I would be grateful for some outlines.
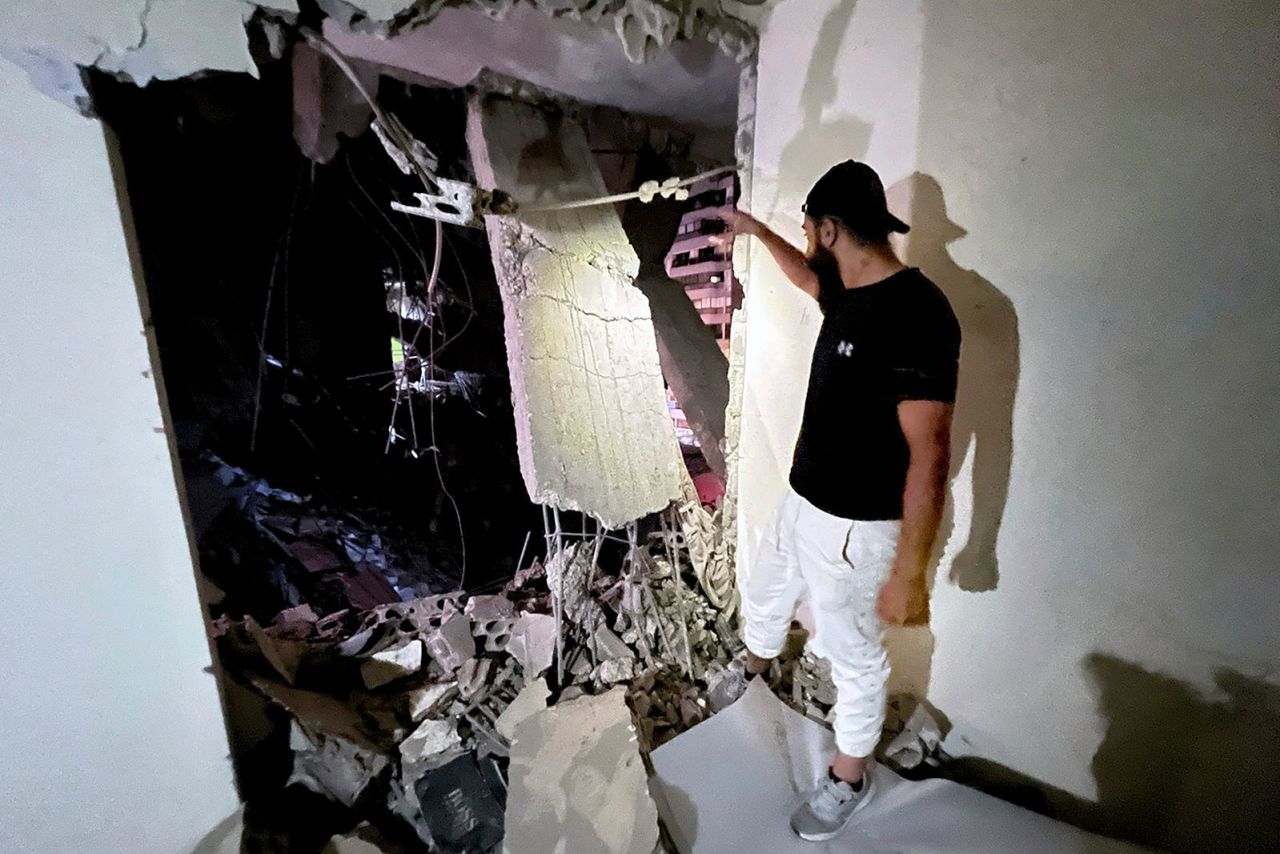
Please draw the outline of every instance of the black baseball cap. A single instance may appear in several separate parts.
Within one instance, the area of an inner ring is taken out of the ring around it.
[[[858,236],[880,238],[891,232],[906,233],[910,227],[888,211],[884,187],[877,173],[867,164],[852,160],[847,160],[833,166],[813,185],[802,208],[803,212],[815,219],[830,217],[838,220]]]

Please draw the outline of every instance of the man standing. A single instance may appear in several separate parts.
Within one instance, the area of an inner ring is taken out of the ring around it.
[[[824,318],[815,348],[801,427],[790,474],[790,488],[770,522],[743,595],[748,678],[764,671],[781,650],[799,598],[807,597],[816,623],[812,651],[830,661],[837,694],[834,727],[838,752],[826,776],[791,818],[792,829],[803,839],[820,842],[838,835],[875,793],[870,757],[883,729],[888,668],[882,625],[926,616],[924,575],[942,513],[949,462],[949,434],[957,381],[960,329],[945,295],[918,270],[904,267],[888,242],[890,232],[907,232],[908,226],[888,212],[882,181],[868,165],[850,160],[832,167],[812,188],[803,207],[807,249],[803,253],[751,216],[737,211],[731,216],[734,232],[759,238],[787,277],[820,305]]]

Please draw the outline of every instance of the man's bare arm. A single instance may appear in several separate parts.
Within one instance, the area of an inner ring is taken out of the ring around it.
[[[819,294],[818,277],[809,267],[803,252],[792,245],[767,226],[745,212],[734,210],[724,217],[734,234],[755,236],[768,250],[781,270],[791,282],[811,297],[816,300]]]
[[[901,623],[920,615],[925,606],[922,578],[929,560],[942,516],[945,499],[945,487],[950,465],[950,432],[953,407],[949,404],[924,400],[907,400],[898,405],[899,419],[910,453],[903,499],[902,526],[892,572],[881,593],[878,605],[880,615],[886,622]]]

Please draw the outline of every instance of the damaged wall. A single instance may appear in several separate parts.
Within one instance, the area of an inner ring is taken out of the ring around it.
[[[5,721],[0,746],[0,848],[10,851],[184,851],[237,806],[222,715],[198,607],[193,570],[102,127],[36,92],[16,66],[0,60],[0,143],[6,155],[0,170],[0,267],[5,309],[0,339],[0,597],[0,669],[4,671]]]
[[[88,97],[77,66],[94,67],[120,74],[143,86],[151,79],[174,79],[207,70],[256,73],[244,25],[259,7],[289,14],[298,12],[295,0],[265,0],[259,4],[241,0],[114,0],[96,3],[79,0],[50,5],[39,0],[18,0],[7,4],[6,19],[0,34],[0,55],[27,71],[32,84],[49,96],[80,109],[87,109]]]
[[[708,42],[678,42],[641,65],[628,60],[612,27],[566,17],[550,17],[530,5],[517,5],[500,21],[477,9],[448,7],[427,25],[386,38],[363,32],[350,32],[334,19],[326,20],[324,33],[344,54],[403,69],[454,86],[467,86],[488,70],[516,78],[587,103],[607,105],[643,115],[660,115],[702,126],[726,126],[732,123],[735,109],[734,94],[739,65]]]
[[[1278,530],[1276,526],[1280,376],[1274,371],[1280,313],[1277,195],[1277,10],[1270,2],[1174,5],[1158,2],[1009,5],[973,2],[792,0],[775,5],[762,33],[752,210],[797,242],[804,193],[827,166],[846,157],[865,158],[881,171],[898,213],[913,226],[904,250],[951,298],[965,332],[948,547],[933,590],[934,655],[918,654],[912,676],[954,725],[945,748],[968,759],[976,777],[1051,789],[1050,804],[1113,831],[1180,850],[1258,850],[1276,835],[1276,772],[1280,759],[1280,692],[1275,677]],[[785,484],[818,312],[782,279],[753,242],[740,486],[747,553]]]
[[[502,291],[521,468],[531,498],[548,506],[585,511],[612,528],[664,507],[679,496],[684,474],[668,414],[648,301],[632,284],[640,264],[613,205],[598,205],[567,210],[525,211],[515,217],[486,217],[496,276]],[[574,121],[501,98],[477,98],[471,103],[467,135],[479,185],[502,188],[537,206],[605,196],[606,188],[582,130]]]

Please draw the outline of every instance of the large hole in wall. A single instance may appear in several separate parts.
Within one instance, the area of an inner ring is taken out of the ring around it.
[[[452,591],[495,592],[521,568],[547,558],[543,508],[530,501],[520,474],[499,292],[484,230],[445,225],[436,288],[428,295],[436,246],[435,222],[391,210],[391,200],[409,202],[422,185],[398,171],[374,133],[362,128],[340,142],[329,162],[317,162],[300,152],[294,125],[295,85],[288,59],[262,66],[261,80],[221,73],[139,87],[97,73],[91,79],[94,102],[118,149],[164,395],[181,471],[208,619],[215,635],[247,619],[270,630],[273,650],[288,649],[290,627],[304,625],[347,640],[359,639],[371,613],[411,625],[415,604]],[[332,803],[288,783],[296,769],[288,716],[249,690],[256,676],[219,637],[224,694],[242,798],[259,807],[255,821],[290,839],[288,850],[304,850],[363,815],[361,805],[347,804],[322,823],[303,818]],[[705,249],[717,208],[733,203],[732,176],[693,186],[690,198],[619,208],[637,251],[665,271],[650,282],[675,294],[710,340],[728,344],[728,315],[741,299],[726,256]],[[627,192],[646,180],[686,174],[733,161],[732,130],[687,127],[610,108],[577,107],[576,111],[609,189]],[[472,182],[464,135],[467,91],[419,84],[373,72],[378,101],[439,156],[441,176]],[[710,507],[723,498],[723,474],[708,461],[707,442],[692,428],[670,375],[672,423],[699,496]],[[308,653],[270,664],[298,688],[321,690],[308,676]],[[601,539],[596,561],[603,572],[614,572],[627,558],[625,538]],[[600,526],[584,514],[563,512],[558,523],[566,534],[594,535]],[[660,526],[652,518],[639,523],[640,542]]]
[[[226,503],[244,500],[245,489],[271,489],[309,499],[301,506],[352,529],[352,538],[398,546],[394,582],[367,579],[358,603],[490,583],[513,572],[527,532],[541,528],[541,514],[524,493],[517,465],[498,296],[483,234],[473,229],[447,228],[434,305],[424,304],[436,239],[429,221],[393,212],[389,201],[410,196],[413,182],[396,170],[371,132],[345,142],[330,163],[318,164],[301,155],[290,131],[291,97],[287,66],[267,67],[261,81],[230,75],[152,84],[144,89],[102,78],[96,87],[96,103],[119,141],[166,392],[205,574],[229,596],[225,611],[269,619],[282,608],[309,602],[322,614],[346,606],[344,592],[280,569],[247,590]],[[379,94],[451,163],[464,165],[462,94],[388,81]],[[315,548],[298,558],[306,569],[347,558]]]

